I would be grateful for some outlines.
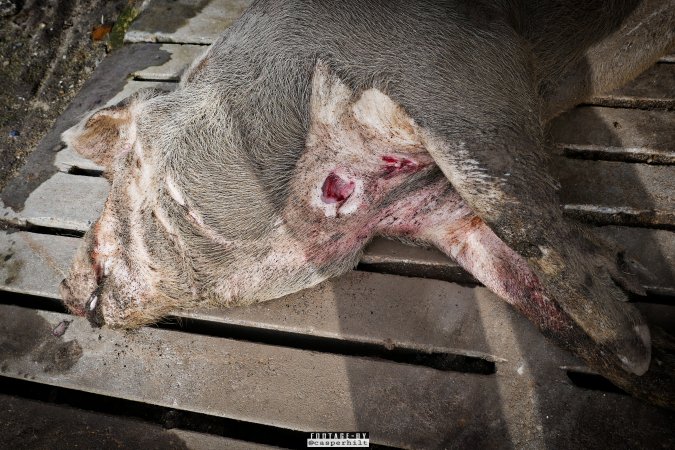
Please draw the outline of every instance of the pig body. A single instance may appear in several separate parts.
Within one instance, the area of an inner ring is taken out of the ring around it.
[[[640,290],[632,276],[623,271],[615,250],[562,217],[554,181],[546,169],[545,125],[553,116],[595,93],[619,85],[651,64],[673,44],[675,1],[595,1],[576,8],[577,2],[519,1],[494,2],[257,2],[191,67],[173,93],[141,92],[118,106],[100,110],[64,134],[64,140],[82,154],[105,164],[113,186],[101,217],[88,234],[62,291],[67,307],[99,324],[132,327],[155,321],[172,310],[208,304],[227,305],[267,300],[308,287],[354,267],[367,241],[381,234],[441,249],[539,326],[544,333],[629,391],[664,404],[673,403],[673,384],[660,371],[649,370],[652,348],[649,330],[619,286]],[[665,394],[654,394],[656,386],[667,387]]]

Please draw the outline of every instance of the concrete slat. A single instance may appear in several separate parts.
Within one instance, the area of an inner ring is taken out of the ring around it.
[[[95,221],[101,212],[110,188],[108,181],[101,177],[93,177],[77,176],[58,172],[30,194],[25,203],[23,211],[18,215],[20,222],[41,226],[73,230],[86,231]]]
[[[176,436],[183,441],[189,450],[210,450],[217,449],[240,450],[269,450],[278,449],[279,447],[270,446],[237,439],[228,438],[214,435],[183,430],[175,428],[167,431]]]
[[[173,82],[149,81],[128,80],[121,91],[117,92],[116,95],[107,101],[106,106],[114,105],[126,98],[142,89],[156,89],[162,91],[173,91],[177,86],[177,84]]]
[[[160,425],[122,416],[118,416],[7,395],[0,394],[0,401],[3,406],[0,410],[0,426],[5,430],[12,430],[4,435],[2,447],[16,449],[75,448],[123,449],[142,448],[146,450],[209,450],[213,449],[262,450],[277,448],[220,436],[173,428],[168,429]]]
[[[54,164],[58,169],[59,171],[68,173],[80,170],[88,171],[92,173],[102,173],[104,169],[103,167],[88,159],[81,156],[70,147],[66,146],[56,154]]]
[[[37,382],[174,408],[298,430],[368,430],[376,442],[408,448],[435,448],[447,439],[469,439],[484,443],[507,439],[506,425],[501,415],[495,377],[439,371],[415,366],[363,359],[149,328],[127,333],[106,329],[92,329],[86,320],[65,315],[0,305],[0,337],[4,345],[0,345],[1,370],[4,376],[30,379]],[[53,337],[50,331],[63,320],[73,320],[62,339]]]
[[[625,85],[608,93],[599,95],[591,99],[588,103],[593,104],[613,107],[636,108],[673,108],[675,105],[675,97],[673,89],[675,85],[675,67],[671,64],[656,64],[638,77]]]
[[[633,228],[629,227],[604,226],[595,229],[599,234],[613,241],[626,250],[628,256],[635,259],[647,269],[652,278],[641,280],[648,293],[663,295],[675,296],[675,234],[671,231]]]
[[[58,285],[67,273],[81,239],[63,236],[45,235],[23,232],[10,233],[6,232],[0,232],[0,289],[7,291],[22,293],[44,297],[59,299]]]
[[[162,44],[159,48],[159,52],[168,52],[170,55],[170,59],[162,64],[150,66],[144,69],[136,71],[132,74],[135,79],[140,80],[163,81],[178,81],[183,73],[195,59],[207,50],[206,46],[183,44]]]
[[[558,157],[553,160],[551,166],[552,173],[561,183],[560,197],[565,207],[565,211],[573,217],[586,221],[605,224],[668,227],[675,227],[675,167],[625,163],[609,161],[585,161]]]
[[[207,1],[181,0],[176,2],[167,0],[152,0],[130,27],[125,35],[125,42],[131,43],[146,42],[178,43],[187,44],[210,44],[217,39],[222,32],[234,22],[250,4],[252,0],[213,0]]]
[[[624,442],[672,442],[672,412],[652,407],[627,396],[580,389],[560,380],[532,377],[540,374],[533,369],[534,358],[512,362],[513,371],[490,376],[445,372],[408,365],[273,346],[151,328],[125,333],[103,328],[93,330],[84,319],[0,304],[0,355],[2,375],[114,397],[217,416],[299,430],[368,430],[374,442],[406,448],[479,447],[500,447],[509,443],[518,449],[529,444],[537,448],[575,446],[591,442],[615,445]],[[55,338],[50,331],[63,320],[72,320],[63,337]],[[491,339],[503,339],[503,329],[491,329]],[[625,420],[617,411],[632,411]]]
[[[650,111],[620,108],[583,106],[574,109],[555,119],[550,126],[551,139],[565,155],[577,158],[610,160],[659,164],[675,164],[675,126],[675,111]]]
[[[466,283],[477,283],[474,277],[467,273],[453,260],[435,248],[425,248],[409,246],[394,240],[378,237],[368,244],[360,261],[360,267],[366,270],[371,270],[382,273],[389,273],[407,276],[431,278]]]

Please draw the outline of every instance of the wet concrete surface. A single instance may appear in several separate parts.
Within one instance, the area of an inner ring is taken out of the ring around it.
[[[17,310],[18,313],[0,317],[0,361],[4,361],[0,366],[0,372],[6,371],[5,362],[17,358],[27,357],[42,371],[46,373],[63,373],[72,367],[82,356],[82,349],[77,340],[70,340],[63,338],[63,333],[59,336],[55,335],[53,327],[34,310]]]
[[[167,3],[161,2],[153,2],[149,4],[143,14],[135,22],[134,26],[141,29],[154,29],[159,32],[172,32],[187,24],[188,20],[198,15],[201,11],[209,2],[208,0],[180,0]]]

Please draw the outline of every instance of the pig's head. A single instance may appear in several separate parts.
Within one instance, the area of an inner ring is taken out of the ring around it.
[[[82,155],[105,167],[105,175],[113,185],[100,218],[87,233],[73,263],[69,276],[61,285],[62,298],[69,309],[79,315],[85,315],[95,324],[107,323],[114,326],[132,327],[156,320],[171,309],[175,298],[192,299],[189,280],[190,271],[181,271],[181,256],[169,242],[171,236],[159,231],[164,217],[157,217],[154,206],[160,201],[161,193],[156,191],[157,179],[162,173],[156,171],[158,157],[151,142],[144,139],[139,132],[139,118],[145,114],[145,108],[163,95],[159,91],[147,90],[133,95],[114,106],[104,108],[90,115],[62,135],[64,142]]]

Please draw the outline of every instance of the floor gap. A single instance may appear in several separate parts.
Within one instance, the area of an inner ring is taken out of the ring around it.
[[[150,327],[168,330],[284,347],[352,357],[369,358],[431,368],[436,370],[487,375],[493,375],[496,370],[495,362],[479,357],[446,352],[427,352],[422,350],[402,347],[390,347],[382,344],[352,341],[320,336],[232,324],[227,324],[198,319],[170,316]],[[60,313],[69,313],[62,302],[56,299],[27,294],[4,291],[0,291],[0,304],[13,305],[26,308],[37,309]]]
[[[616,393],[624,395],[628,395],[626,392],[613,384],[608,380],[600,375],[575,371],[571,370],[566,370],[567,376],[574,385],[581,388],[611,393]]]
[[[73,175],[82,176],[97,177],[101,177],[103,175],[103,171],[99,169],[87,169],[75,166],[71,166],[66,173]]]

